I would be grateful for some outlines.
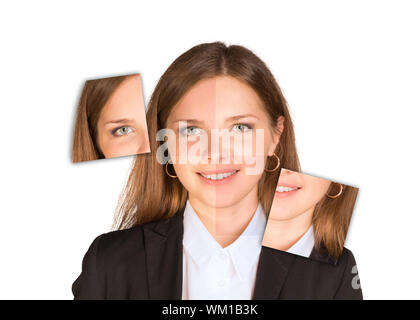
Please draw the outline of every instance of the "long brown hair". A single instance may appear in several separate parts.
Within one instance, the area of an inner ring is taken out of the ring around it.
[[[326,253],[336,261],[341,256],[350,221],[354,207],[358,192],[358,188],[342,184],[341,185],[343,189],[341,193],[337,198],[330,198],[325,195],[317,204],[314,209],[312,221],[314,227],[315,249],[322,253]],[[328,195],[338,195],[340,191],[340,183],[332,182],[327,192]]]
[[[279,157],[281,166],[299,172],[300,166],[295,144],[295,138],[293,126],[286,101],[275,79],[264,62],[257,57],[253,52],[243,46],[235,45],[226,46],[223,42],[213,42],[200,44],[190,49],[177,58],[169,67],[161,77],[156,86],[149,102],[146,115],[150,140],[151,153],[136,155],[131,170],[126,186],[120,198],[113,225],[114,229],[123,229],[147,222],[171,217],[178,211],[184,207],[187,199],[187,191],[177,179],[170,178],[165,172],[165,168],[156,160],[157,149],[162,142],[156,141],[156,135],[159,130],[166,127],[166,121],[172,109],[185,93],[200,80],[218,76],[231,76],[243,81],[253,88],[261,100],[268,115],[273,129],[277,127],[277,120],[279,116],[284,116],[284,128],[275,152]],[[269,211],[281,167],[274,173],[264,172],[259,182],[258,189],[259,200],[267,215]],[[276,157],[269,157],[266,164],[266,168],[274,168],[277,163]],[[168,165],[172,173],[174,167]]]
[[[101,111],[113,93],[117,88],[128,75],[105,78],[86,81],[82,91],[77,110],[73,141],[72,160],[74,162],[78,162],[98,159],[102,159],[105,157],[96,143],[97,131],[97,125]]]

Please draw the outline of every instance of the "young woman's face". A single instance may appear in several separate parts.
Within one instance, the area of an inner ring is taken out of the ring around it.
[[[192,87],[173,108],[167,120],[167,128],[171,129],[176,132],[177,146],[173,149],[173,145],[169,147],[171,159],[175,159],[174,169],[179,180],[188,191],[190,200],[193,197],[209,206],[216,207],[223,207],[233,205],[254,191],[257,197],[257,184],[263,172],[266,157],[273,154],[283,128],[283,116],[278,119],[278,132],[274,131],[270,124],[269,119],[257,94],[250,86],[235,78],[227,76],[222,76],[202,80]],[[245,155],[257,158],[262,161],[262,168],[258,174],[250,174],[246,168],[256,167],[255,163],[244,163],[244,156],[239,161],[235,161],[235,155],[239,155],[238,146]],[[228,144],[222,139],[212,139],[211,130],[221,133],[228,133]],[[193,160],[183,164],[179,161],[186,153],[194,155]],[[237,138],[247,141],[239,145],[234,143]],[[258,141],[256,136],[257,128],[263,139]],[[187,146],[183,150],[179,147],[182,142]],[[186,125],[181,123],[178,121],[186,121]],[[197,143],[204,140],[205,144]],[[219,146],[214,145],[218,140]],[[199,144],[201,148],[196,148]]]
[[[270,219],[279,220],[289,220],[295,218],[300,215],[305,213],[314,208],[317,203],[324,197],[331,183],[331,181],[308,175],[288,170],[283,168],[280,175],[269,216]]]
[[[140,75],[134,75],[126,78],[117,88],[105,105],[101,112],[97,125],[97,143],[105,158],[109,158],[148,152],[150,151],[145,115],[140,78]]]

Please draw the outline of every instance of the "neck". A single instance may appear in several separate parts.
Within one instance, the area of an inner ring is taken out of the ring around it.
[[[222,248],[226,247],[235,241],[243,232],[251,221],[258,206],[257,187],[255,190],[251,191],[248,195],[236,203],[223,207],[214,207],[203,202],[196,198],[189,197],[189,201],[192,207],[208,231],[219,244]]]
[[[286,251],[290,248],[307,232],[310,227],[312,223],[312,218],[314,207],[297,216],[287,220],[276,220],[268,218],[263,240],[262,243],[263,246],[269,247],[280,250]]]

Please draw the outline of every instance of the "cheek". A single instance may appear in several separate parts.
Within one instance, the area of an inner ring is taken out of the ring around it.
[[[319,192],[314,192],[311,190],[303,190],[303,193],[302,193],[298,203],[296,205],[298,213],[301,213],[313,208],[322,197]]]
[[[134,153],[138,154],[143,153],[150,152],[150,146],[148,136],[147,129],[139,128],[137,131],[135,141],[135,145],[132,147],[137,151]]]
[[[174,161],[179,164],[186,164],[188,163],[193,164],[199,162],[204,149],[204,145],[197,139],[197,141],[193,141],[192,139],[181,138],[181,139],[176,138],[176,142],[172,139],[167,142],[167,145],[170,158]],[[184,170],[186,169],[179,168],[179,170]]]
[[[146,153],[150,152],[150,145],[146,135],[141,142],[139,142],[139,146],[137,152],[135,152],[140,154],[142,153]]]
[[[318,201],[323,197],[318,194],[306,189],[301,189],[294,195],[290,196],[290,198],[274,198],[273,201],[272,207],[270,211],[270,218],[280,220],[285,220],[292,219],[306,212],[314,207]]]
[[[259,181],[261,177],[261,175],[247,175],[246,172],[243,172],[244,177],[240,183],[238,183],[238,188],[240,188],[245,192],[243,193],[248,192],[252,189],[256,187],[257,187]]]
[[[268,154],[268,152],[270,149],[273,143],[274,143],[273,138],[271,134],[270,130],[266,129],[264,131],[264,149],[266,154]]]
[[[240,165],[243,169],[247,168],[251,171],[248,171],[251,176],[255,176],[256,175],[260,177],[263,173],[264,168],[268,153],[269,148],[270,138],[263,129],[258,129],[259,131],[253,130],[255,131],[242,134],[242,136],[235,137],[231,139],[230,148],[230,159],[232,163]]]
[[[279,220],[287,220],[292,218],[298,215],[300,210],[299,206],[301,203],[298,197],[297,197],[293,199],[282,199],[274,198],[273,201],[269,216],[270,219]]]
[[[176,175],[180,182],[187,190],[188,191],[192,190],[194,188],[194,184],[195,172],[193,171],[191,166],[187,164],[181,164],[177,163],[172,165]],[[173,171],[169,173],[173,174]]]
[[[313,178],[308,184],[306,181],[304,186],[307,200],[306,202],[310,204],[315,205],[323,198],[327,191],[329,187],[331,182],[330,181],[318,178]]]
[[[318,202],[323,198],[329,186],[330,182],[326,180],[316,178],[316,180],[308,181],[304,184],[304,186],[295,197],[291,198],[290,200],[282,199],[275,199],[273,202],[273,207],[275,207],[278,213],[276,214],[286,215],[290,218],[294,217],[303,213],[315,207]]]
[[[141,151],[143,144],[143,140],[141,136],[137,135],[135,135],[128,137],[108,137],[101,139],[100,147],[102,152],[106,158],[109,158],[130,155],[137,154]]]
[[[244,134],[243,137],[245,154],[249,154],[253,156],[266,156],[270,147],[272,143],[272,138],[269,131],[266,129],[260,128],[256,128],[252,133]]]

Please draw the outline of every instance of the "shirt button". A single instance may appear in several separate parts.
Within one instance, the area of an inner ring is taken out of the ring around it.
[[[226,258],[227,258],[225,253],[223,252],[222,251],[219,255],[220,259],[222,260],[226,260]]]
[[[225,286],[226,282],[225,280],[219,280],[217,284],[219,284],[217,285],[221,287]]]

